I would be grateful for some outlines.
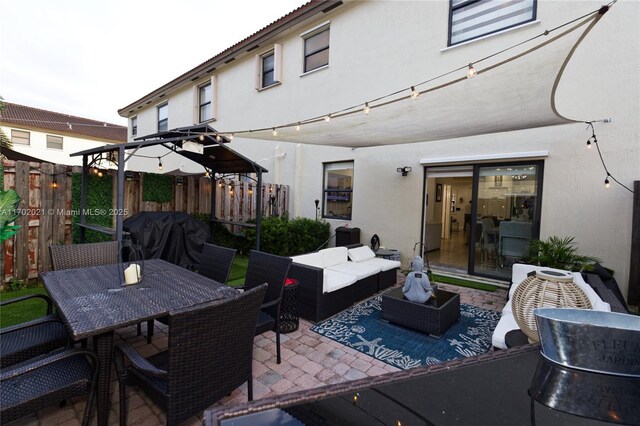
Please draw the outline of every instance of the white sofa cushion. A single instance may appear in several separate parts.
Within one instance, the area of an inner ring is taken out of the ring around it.
[[[322,259],[323,267],[329,267],[337,265],[348,262],[348,249],[345,247],[334,247],[321,250],[318,253],[322,255]]]
[[[529,272],[534,271],[548,270],[562,272],[566,271],[545,267],[536,266],[524,264],[514,264],[512,270],[512,285],[509,291],[509,299],[503,308],[501,318],[492,335],[492,345],[498,348],[507,349],[505,337],[508,331],[520,329],[513,315],[511,301],[513,295],[518,285],[526,278]],[[593,310],[602,311],[610,311],[610,305],[602,300],[593,289],[584,280],[579,272],[572,273],[575,283],[584,291],[591,303]]]
[[[351,261],[363,264],[367,264],[379,267],[380,271],[387,271],[395,268],[399,268],[401,264],[399,261],[377,258],[374,252],[370,248],[366,246],[362,246],[348,250],[348,255]]]
[[[323,271],[323,293],[329,293],[341,289],[355,283],[359,278],[355,275],[341,272],[325,268]]]
[[[374,275],[380,272],[380,267],[375,265],[369,264],[366,262],[356,263],[358,262],[346,262],[341,264],[335,265],[325,268],[325,270],[330,270],[350,274],[356,275],[358,280]]]
[[[351,261],[356,262],[361,262],[366,260],[375,258],[376,256],[374,252],[370,248],[366,246],[360,246],[362,247],[353,248],[348,250],[348,256]]]
[[[323,258],[322,254],[318,253],[309,253],[311,254],[306,254],[294,256],[290,257],[294,263],[296,263],[319,268],[323,268]]]

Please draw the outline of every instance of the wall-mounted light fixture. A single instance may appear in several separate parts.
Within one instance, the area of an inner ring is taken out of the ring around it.
[[[407,176],[412,170],[413,169],[409,166],[403,166],[405,167],[400,167],[396,169],[397,172],[402,174],[402,176]]]

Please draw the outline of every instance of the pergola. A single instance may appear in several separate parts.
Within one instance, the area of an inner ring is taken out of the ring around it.
[[[87,223],[85,213],[87,205],[87,188],[89,168],[105,161],[111,164],[117,165],[117,194],[116,209],[121,212],[124,208],[124,195],[125,163],[141,149],[160,145],[201,165],[208,171],[212,179],[218,174],[257,174],[257,186],[262,187],[262,174],[269,171],[265,168],[238,153],[225,145],[230,140],[220,134],[213,128],[207,125],[199,125],[179,128],[138,138],[132,142],[95,148],[74,153],[70,156],[83,156],[82,167],[81,206],[79,218],[80,238],[84,242],[85,233],[87,229],[114,235],[119,242],[123,239],[123,215],[116,215],[115,229]],[[256,210],[256,225],[219,220],[215,218],[216,198],[216,185],[212,185],[211,210],[211,221],[243,226],[256,226],[256,249],[260,249],[261,209]],[[256,191],[257,205],[261,205],[262,191]],[[198,144],[195,150],[188,150],[188,145]]]

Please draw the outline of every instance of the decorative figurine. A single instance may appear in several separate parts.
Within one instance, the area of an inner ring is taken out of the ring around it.
[[[432,297],[432,288],[426,273],[423,270],[424,264],[423,259],[419,256],[415,256],[411,263],[412,272],[409,273],[406,279],[402,290],[406,298],[411,301],[418,303],[424,303]]]

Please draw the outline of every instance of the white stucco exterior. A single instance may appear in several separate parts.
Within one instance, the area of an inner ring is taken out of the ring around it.
[[[238,54],[236,60],[215,70],[216,90],[213,127],[222,131],[269,127],[327,113],[396,91],[431,76],[454,69],[470,59],[492,53],[599,8],[598,1],[538,1],[536,22],[454,47],[447,47],[449,1],[377,1],[349,2],[327,13],[293,26],[250,53]],[[231,147],[270,170],[264,181],[292,185],[291,216],[315,217],[315,199],[322,199],[323,162],[354,160],[353,216],[348,225],[361,228],[361,241],[367,242],[375,232],[386,246],[400,249],[405,266],[413,255],[413,246],[420,239],[423,179],[422,159],[477,156],[545,152],[540,238],[551,236],[574,236],[582,253],[598,257],[612,270],[626,296],[629,276],[633,194],[613,183],[607,190],[602,184],[606,175],[596,151],[586,149],[585,141],[591,134],[584,123],[578,123],[435,141],[358,149],[325,147],[268,140],[253,140],[234,137]],[[640,1],[620,1],[612,7],[576,50],[561,79],[555,101],[560,115],[581,120],[613,119],[612,123],[595,123],[600,148],[611,174],[630,188],[640,175]],[[138,119],[138,136],[157,132],[157,105],[169,101],[169,129],[195,124],[194,87],[211,78],[209,74],[164,92],[164,96],[122,115]],[[331,30],[329,66],[306,75],[302,74],[303,32],[329,21]],[[261,91],[255,89],[255,55],[269,50],[276,42],[282,46],[282,83]],[[157,171],[157,161],[141,158],[131,158],[130,169]],[[163,158],[165,170],[188,166],[185,159]],[[398,166],[410,166],[414,170],[405,178],[395,171]],[[389,139],[394,137],[393,121],[388,123]],[[329,220],[334,227],[345,225],[346,221]]]

